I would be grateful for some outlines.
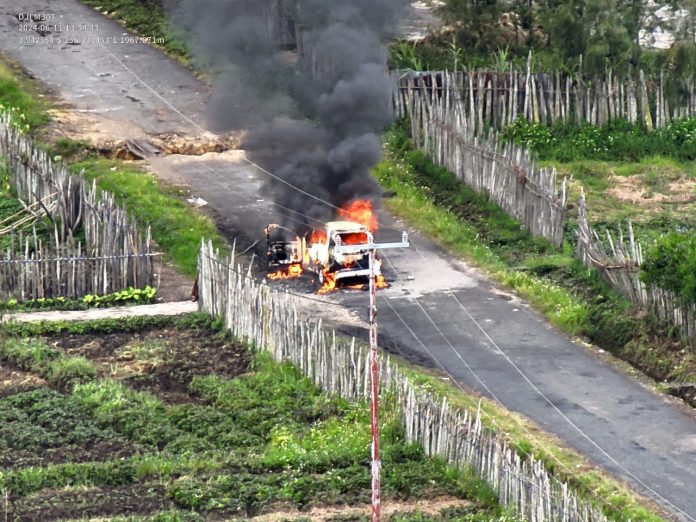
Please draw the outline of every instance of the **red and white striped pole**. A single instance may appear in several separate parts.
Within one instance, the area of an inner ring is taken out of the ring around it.
[[[376,283],[376,250],[372,249],[369,252],[369,260],[370,270],[369,281],[370,303],[370,332],[369,336],[370,346],[371,388],[370,403],[372,444],[371,453],[372,487],[372,522],[379,522],[381,515],[380,484],[380,476],[381,464],[379,448],[379,369],[377,357],[377,322]]]

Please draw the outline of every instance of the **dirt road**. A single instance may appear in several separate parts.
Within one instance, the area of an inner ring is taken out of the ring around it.
[[[675,516],[687,520],[696,520],[696,420],[692,412],[639,384],[553,329],[526,304],[500,290],[471,268],[442,252],[427,239],[412,231],[412,249],[387,254],[386,272],[393,285],[380,293],[380,338],[385,348],[423,364],[433,365],[432,356],[459,381],[530,418],[671,511]],[[205,87],[186,70],[147,45],[122,43],[66,45],[47,42],[22,45],[15,12],[50,12],[70,23],[99,24],[98,37],[119,37],[125,31],[104,17],[73,0],[22,0],[0,7],[0,49],[21,62],[27,70],[54,88],[80,115],[87,116],[93,130],[109,135],[128,133],[132,135],[171,131],[196,135],[203,133],[188,118],[204,126]],[[225,234],[245,248],[261,237],[262,227],[274,218],[274,208],[258,191],[266,175],[245,164],[241,150],[218,154],[161,157],[151,161],[152,170],[161,177],[187,182],[195,194],[207,200]],[[366,293],[338,293],[325,297],[337,307],[309,301],[308,305],[340,329],[365,336]],[[403,226],[384,214],[378,241],[398,237]]]

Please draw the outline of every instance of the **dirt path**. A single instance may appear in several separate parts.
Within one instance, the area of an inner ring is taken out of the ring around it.
[[[2,321],[32,322],[55,321],[73,321],[107,319],[114,319],[141,316],[169,316],[180,315],[197,311],[199,306],[190,300],[180,302],[171,302],[148,305],[143,305],[93,309],[76,311],[51,311],[8,314],[2,317]]]
[[[388,255],[384,268],[393,286],[380,293],[380,339],[385,348],[419,363],[432,366],[434,357],[458,381],[482,394],[497,398],[504,406],[525,415],[662,505],[685,520],[696,520],[696,420],[692,414],[596,358],[581,345],[566,339],[526,304],[498,289],[480,273],[446,254],[416,232],[411,230],[412,249]],[[146,45],[19,45],[15,11],[43,12],[49,8],[66,23],[99,24],[99,36],[120,36],[123,29],[74,0],[21,0],[21,6],[0,6],[0,49],[21,62],[33,74],[50,84],[81,114],[93,117],[106,134],[125,127],[139,133],[172,131],[193,135],[201,134],[181,113],[204,126],[205,87],[182,67]],[[223,232],[243,250],[260,238],[263,226],[274,219],[273,206],[258,193],[265,175],[244,163],[242,150],[234,153],[160,157],[150,165],[157,176],[183,181],[208,202]],[[306,300],[307,310],[342,330],[366,338],[367,295],[361,292],[339,292],[319,302]],[[383,214],[378,241],[398,238],[404,225]]]

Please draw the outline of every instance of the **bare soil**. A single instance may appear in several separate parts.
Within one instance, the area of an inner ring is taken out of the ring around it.
[[[64,463],[101,462],[129,457],[136,453],[136,449],[125,440],[104,440],[87,447],[73,446],[64,446],[57,448],[50,448],[37,452],[33,450],[0,450],[0,468],[15,469]]]
[[[138,333],[76,334],[46,339],[48,343],[73,356],[83,355],[95,364],[102,375],[121,379],[136,389],[149,391],[159,396],[165,401],[171,403],[191,402],[197,400],[186,391],[193,376],[213,374],[233,378],[248,371],[251,355],[248,350],[221,336],[193,329],[182,330],[171,328],[145,330]]]
[[[324,521],[339,520],[343,521],[356,520],[368,520],[371,513],[371,505],[316,507],[307,512],[303,512],[295,510],[278,511],[250,518],[256,522],[277,522],[309,517],[312,521]],[[444,496],[426,500],[409,501],[399,501],[391,500],[382,506],[381,513],[385,520],[391,520],[408,513],[418,513],[432,517],[439,516],[444,509],[463,508],[471,504],[470,501]]]
[[[44,490],[37,494],[10,500],[7,512],[7,522],[44,522],[54,520],[80,519],[100,516],[123,515],[147,515],[171,508],[171,503],[167,498],[163,486],[152,484],[133,484],[126,486],[82,488],[55,490]]]
[[[5,397],[19,393],[33,390],[47,385],[46,381],[35,375],[12,368],[9,368],[0,364],[0,398]]]
[[[667,184],[661,192],[647,185],[643,175],[635,175],[631,176],[611,176],[609,179],[614,187],[605,191],[617,200],[644,208],[648,210],[661,210],[664,205],[686,205],[696,201],[696,180],[689,178],[682,178],[673,180]]]

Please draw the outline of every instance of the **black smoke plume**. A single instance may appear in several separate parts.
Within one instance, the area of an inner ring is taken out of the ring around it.
[[[384,43],[392,34],[405,3],[401,0],[173,0],[166,6],[174,21],[193,37],[195,55],[217,73],[210,103],[209,125],[216,131],[247,130],[243,146],[250,158],[289,183],[337,207],[357,198],[374,198],[379,188],[369,171],[379,161],[381,153],[379,134],[391,119],[391,83],[388,76]],[[287,220],[286,224],[297,230],[297,219],[309,227],[334,216],[336,210],[268,176],[265,189]]]

